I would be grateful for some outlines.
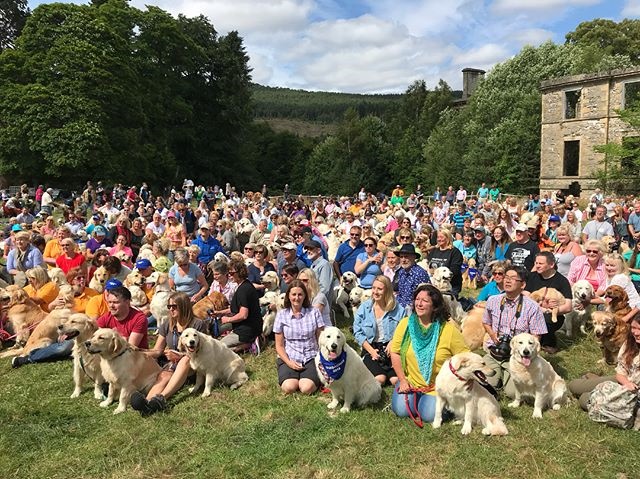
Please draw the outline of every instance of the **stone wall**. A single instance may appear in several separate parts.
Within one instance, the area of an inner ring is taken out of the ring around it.
[[[611,142],[620,143],[624,137],[639,134],[622,122],[616,111],[624,106],[624,83],[631,81],[640,81],[640,70],[623,70],[604,74],[580,75],[545,81],[542,85],[541,165],[540,186],[541,194],[560,189],[568,189],[572,183],[577,181],[582,189],[582,196],[588,196],[595,188],[594,172],[603,166],[604,155],[595,151],[594,147]],[[563,176],[564,152],[564,141],[580,140],[579,169],[577,176]],[[579,89],[581,91],[579,105],[576,118],[570,119],[565,118],[565,92]]]

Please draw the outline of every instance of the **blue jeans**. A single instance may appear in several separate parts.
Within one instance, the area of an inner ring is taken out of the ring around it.
[[[407,401],[413,417],[416,417],[416,402],[417,404],[417,411],[424,422],[430,423],[434,420],[436,399],[435,395],[420,393],[410,393],[406,394],[398,392],[399,381],[394,388],[391,400],[391,410],[399,417],[409,417],[409,413],[407,409]]]
[[[33,363],[63,359],[70,356],[73,348],[73,340],[66,340],[61,342],[51,344],[51,345],[33,350],[28,354],[29,362]]]

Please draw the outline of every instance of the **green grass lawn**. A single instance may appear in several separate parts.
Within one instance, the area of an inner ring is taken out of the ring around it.
[[[460,426],[447,423],[439,430],[417,428],[410,420],[398,419],[388,409],[391,390],[386,388],[384,401],[376,407],[329,416],[326,395],[285,397],[278,391],[274,352],[272,347],[257,357],[246,357],[250,381],[238,390],[218,389],[208,399],[190,396],[185,389],[171,401],[171,411],[143,419],[133,410],[113,417],[113,406],[107,410],[99,408],[89,385],[80,399],[68,399],[72,391],[71,361],[31,365],[13,371],[8,360],[0,362],[2,382],[0,389],[0,478],[206,478],[418,478],[422,477],[491,478],[640,477],[639,433],[619,430],[591,423],[575,402],[559,411],[546,411],[542,420],[533,420],[529,404],[513,411],[502,400],[503,412],[510,436],[486,438],[476,429],[466,438],[459,433]],[[600,353],[593,340],[585,337],[550,359],[564,378],[573,378],[588,370],[603,373],[612,371],[594,368]]]

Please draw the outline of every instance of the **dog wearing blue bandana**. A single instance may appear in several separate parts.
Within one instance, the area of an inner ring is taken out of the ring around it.
[[[345,335],[339,328],[329,327],[324,329],[319,338],[319,350],[315,360],[318,375],[323,383],[331,392],[333,400],[326,406],[333,411],[342,401],[344,406],[340,409],[341,413],[349,412],[352,406],[363,406],[376,403],[381,399],[382,388],[364,364],[360,356],[347,344]]]

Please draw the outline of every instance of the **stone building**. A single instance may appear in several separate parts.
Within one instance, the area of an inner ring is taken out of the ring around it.
[[[640,98],[640,69],[634,68],[600,73],[570,76],[546,80],[541,83],[542,102],[541,151],[540,188],[542,194],[558,190],[575,195],[588,196],[595,188],[594,172],[604,167],[604,154],[595,152],[594,147],[611,142],[639,141],[640,132],[634,130],[621,120],[616,112]]]

